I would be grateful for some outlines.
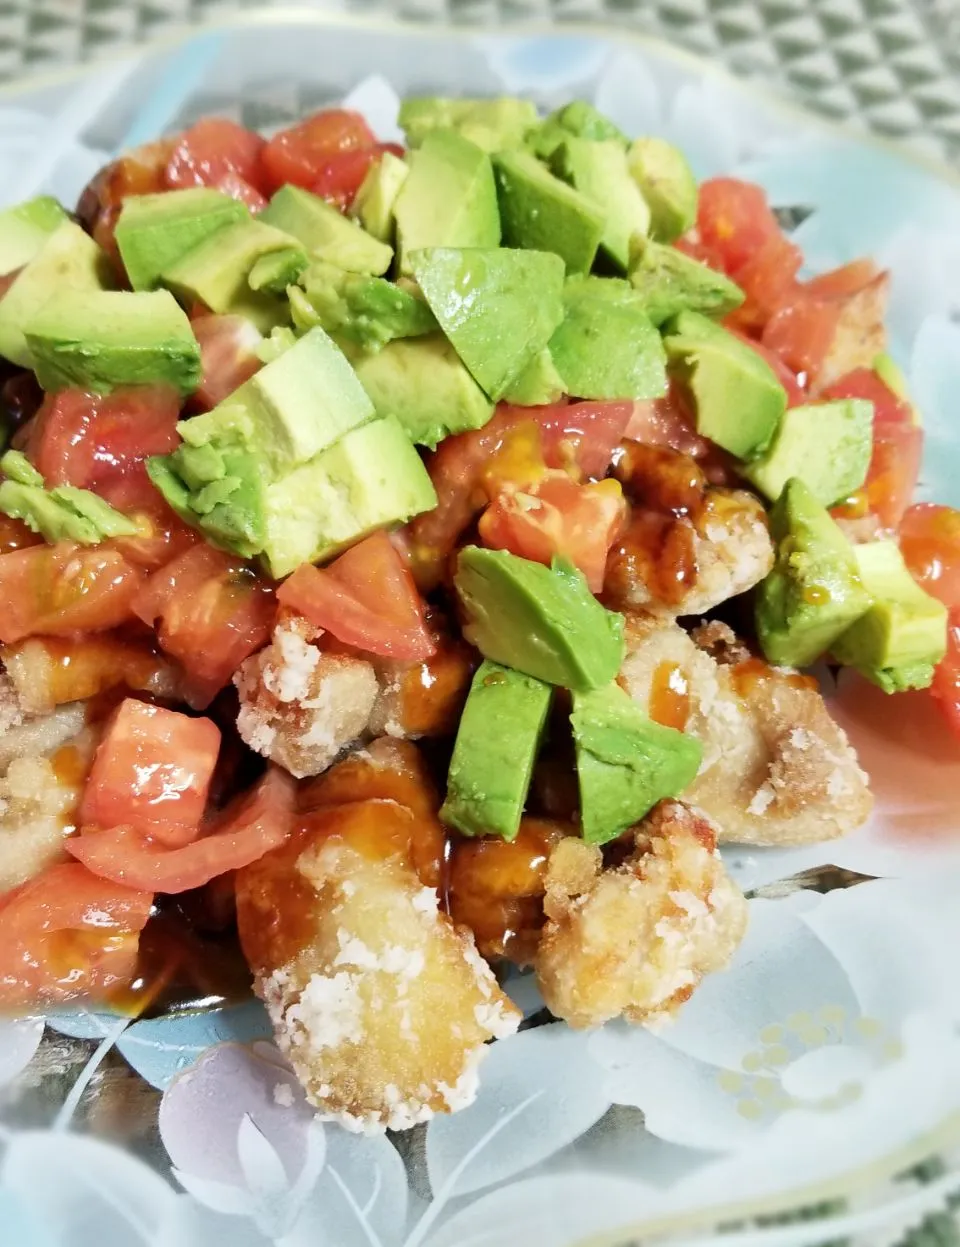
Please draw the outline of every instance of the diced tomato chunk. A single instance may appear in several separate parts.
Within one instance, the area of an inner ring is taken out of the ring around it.
[[[951,609],[960,608],[960,511],[947,506],[927,503],[921,503],[908,507],[901,522],[899,539],[902,553],[912,575],[925,590],[940,600]]]
[[[766,193],[757,185],[726,176],[704,180],[699,190],[697,225],[700,241],[707,250],[719,256],[725,270],[732,276],[763,247],[768,240],[780,234],[780,226],[767,201]]]
[[[202,375],[201,382],[192,399],[192,404],[202,411],[212,409],[253,375],[263,365],[255,352],[263,337],[253,324],[243,316],[207,314],[193,319],[191,325],[201,350]]]
[[[948,619],[947,642],[947,654],[936,669],[930,691],[937,703],[952,734],[960,740],[960,608],[954,607],[950,612]]]
[[[219,187],[226,175],[234,174],[256,188],[258,181],[260,156],[266,142],[259,135],[230,120],[219,118],[206,118],[197,122],[174,140],[173,150],[165,169],[165,183],[170,188],[201,186]]]
[[[744,303],[728,315],[727,323],[749,331],[760,332],[772,314],[794,295],[797,286],[796,277],[802,262],[801,250],[779,231],[765,240],[758,250],[738,268],[736,279],[746,296]]]
[[[806,296],[815,299],[844,300],[861,291],[878,277],[880,271],[871,259],[862,258],[815,276],[803,283],[803,289]]]
[[[32,532],[23,522],[4,515],[0,515],[0,555],[37,545],[43,544],[43,537]]]
[[[261,159],[268,192],[288,183],[310,189],[315,187],[325,167],[339,154],[376,147],[376,139],[360,113],[342,109],[329,109],[317,113],[275,134],[264,148]]]
[[[911,503],[918,479],[923,449],[923,432],[921,427],[911,424],[886,421],[874,423],[873,451],[864,486],[846,503],[834,509],[834,515],[855,517],[869,512],[875,514],[885,528],[897,529]]]
[[[218,179],[214,185],[218,191],[244,204],[255,214],[260,212],[267,207],[268,200],[255,186],[235,172],[231,171]]]
[[[426,625],[423,606],[412,577],[401,555],[385,533],[379,532],[354,546],[323,570],[304,563],[277,590],[278,601],[330,633],[342,642],[367,652],[403,660],[422,661],[434,652],[436,645]]]
[[[596,594],[602,589],[608,552],[624,521],[627,509],[619,482],[611,479],[579,486],[562,471],[553,470],[542,480],[526,490],[503,491],[487,508],[479,522],[480,539],[489,548],[507,550],[519,557],[549,565],[556,554],[565,557],[582,571],[591,590]]]
[[[133,603],[142,582],[142,575],[117,552],[103,547],[82,548],[67,542],[52,546],[40,545],[0,555],[0,642],[12,643],[34,634],[61,636],[80,631],[101,631],[116,627],[131,618]]]
[[[823,389],[820,396],[824,399],[862,398],[873,402],[874,420],[878,422],[913,422],[913,415],[911,404],[895,395],[872,368],[857,368]]]
[[[283,843],[294,827],[297,783],[279,768],[271,768],[258,784],[227,807],[200,837],[180,847],[168,847],[154,837],[146,836],[127,825],[104,829],[90,828],[64,842],[67,850],[100,878],[159,893],[177,893],[201,887],[220,874],[246,866]]]
[[[213,723],[127,697],[115,713],[96,752],[84,794],[80,814],[81,824],[107,828],[124,824],[167,845],[182,845],[197,837],[220,747],[220,731]]]
[[[80,863],[65,863],[52,866],[0,898],[0,1006],[11,1008],[61,1002],[83,996],[101,997],[131,979],[136,967],[138,936],[150,914],[153,898],[152,890],[137,890],[99,878]]]
[[[158,637],[161,648],[180,661],[193,683],[188,700],[194,707],[202,710],[229,681],[245,658],[267,642],[275,619],[274,592],[246,563],[199,543],[149,578],[134,604],[135,613],[148,625],[159,620]]]
[[[312,188],[313,192],[344,211],[350,206],[372,164],[378,162],[386,150],[401,157],[404,150],[395,144],[377,144],[369,147],[333,153],[320,168]]]
[[[133,521],[139,529],[135,535],[110,539],[109,547],[118,551],[131,563],[147,571],[152,571],[167,564],[201,540],[199,534],[175,514],[152,484],[144,471],[139,466],[135,471],[98,483],[96,492],[106,501]]]
[[[762,345],[781,359],[793,373],[808,379],[816,376],[832,343],[842,309],[840,303],[802,297],[781,307],[771,316],[762,333]]]

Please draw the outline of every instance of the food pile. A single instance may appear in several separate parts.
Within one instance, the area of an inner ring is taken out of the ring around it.
[[[853,750],[805,668],[824,658],[893,692],[928,688],[957,722],[959,517],[945,507],[911,506],[924,434],[884,339],[887,276],[866,259],[812,278],[759,188],[727,177],[697,183],[681,152],[654,136],[631,140],[589,104],[575,101],[543,119],[525,100],[413,98],[401,105],[407,148],[379,143],[358,114],[328,109],[266,139],[216,118],[115,160],[85,190],[75,215],[43,196],[0,214],[0,343],[4,448],[0,474],[0,1004],[27,1012],[84,996],[139,1013],[255,989],[313,1105],[353,1129],[403,1128],[471,1102],[487,1041],[515,1032],[521,1018],[490,967],[531,966],[551,1014],[575,1027],[663,1021],[731,957],[745,930],[747,904],[716,851],[719,842],[788,846],[847,834],[868,818],[872,796]]]

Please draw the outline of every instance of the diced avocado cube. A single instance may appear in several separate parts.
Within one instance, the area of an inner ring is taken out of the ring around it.
[[[508,152],[493,157],[505,246],[544,251],[553,251],[560,255],[570,273],[589,272],[606,226],[606,212],[592,200],[550,173],[533,155],[525,152]]]
[[[85,545],[93,545],[111,537],[134,535],[137,530],[135,524],[90,491],[64,486],[48,490],[44,488],[43,478],[20,452],[8,451],[0,461],[0,469],[6,478],[0,485],[0,512],[24,523],[34,532],[41,534],[49,542],[72,541]]]
[[[870,402],[860,399],[844,399],[792,407],[786,411],[766,451],[747,465],[743,473],[759,491],[772,501],[776,500],[790,477],[801,478],[814,498],[825,506],[831,506],[847,498],[863,485],[871,459],[873,436],[873,408]]]
[[[253,291],[279,295],[286,293],[288,287],[297,281],[310,262],[303,248],[297,247],[268,253],[256,260],[248,276],[248,284]]]
[[[446,799],[440,811],[441,820],[468,836],[494,835],[511,842],[517,835],[553,691],[551,685],[495,663],[485,660],[476,672],[461,718],[448,773]]]
[[[650,223],[650,211],[629,172],[623,145],[615,140],[598,141],[570,137],[558,148],[551,161],[554,171],[595,203],[606,215],[600,246],[616,268],[625,273],[628,267],[632,239],[645,235]]]
[[[323,562],[354,542],[383,527],[400,524],[437,504],[436,494],[424,464],[398,421],[390,415],[350,431],[314,460],[267,487],[265,501],[266,537],[262,557],[269,574],[279,579],[304,562]]]
[[[302,329],[318,324],[333,336],[356,344],[368,351],[375,352],[395,338],[416,337],[435,332],[437,321],[426,302],[401,286],[381,278],[348,272],[322,261],[315,261],[301,277],[301,288],[290,290],[291,312],[295,325]]]
[[[643,298],[646,312],[657,326],[686,309],[713,317],[720,317],[740,306],[744,299],[744,292],[725,275],[683,253],[674,247],[645,238],[634,238],[629,273],[631,284]]]
[[[266,209],[260,215],[259,220],[296,238],[312,257],[326,260],[348,270],[378,275],[386,272],[392,262],[393,250],[389,245],[375,238],[320,197],[297,186],[285,185],[275,193]]]
[[[419,146],[430,133],[438,129],[453,129],[488,152],[520,146],[527,134],[537,126],[539,119],[535,105],[529,101],[514,97],[482,99],[435,97],[408,97],[401,102],[398,120],[411,146]]]
[[[201,379],[200,349],[187,318],[170,293],[162,290],[148,293],[72,290],[68,288],[52,298],[23,328],[38,380],[45,391],[55,391],[73,386],[96,393],[107,393],[117,386],[164,384],[173,385],[184,397],[194,392]]]
[[[651,211],[651,234],[658,241],[669,243],[685,233],[696,222],[698,202],[698,185],[689,164],[680,150],[664,140],[656,137],[643,137],[634,140],[627,152],[628,168]]]
[[[496,247],[500,241],[500,224],[496,189],[489,155],[468,140],[451,130],[439,129],[426,135],[422,146],[409,155],[410,172],[397,197],[395,209],[401,273],[410,274],[410,254],[427,247]]]
[[[70,289],[93,291],[105,289],[113,284],[110,264],[104,252],[79,226],[68,220],[56,228],[30,262],[22,269],[0,301],[0,355],[23,367],[32,367],[32,360],[23,330],[45,304]]]
[[[505,402],[518,406],[539,406],[554,403],[566,393],[565,383],[556,367],[549,346],[541,350],[515,379],[503,397]]]
[[[467,546],[460,552],[454,584],[465,614],[464,635],[486,658],[550,683],[580,691],[588,691],[614,680],[623,657],[623,617],[605,609],[591,593],[582,574],[565,559],[555,558],[550,568],[503,551]]]
[[[932,681],[935,668],[945,655],[947,644],[947,610],[944,604],[922,590],[910,574],[897,544],[892,541],[878,541],[855,546],[854,551],[862,582],[874,604],[831,645],[832,656],[841,664],[853,667],[887,693],[928,687]]]
[[[582,837],[589,843],[604,844],[641,820],[661,800],[679,795],[695,780],[703,752],[698,739],[652,721],[615,682],[588,692],[574,692],[571,720],[574,739],[581,808]]]
[[[504,248],[432,248],[410,254],[413,273],[438,323],[475,379],[493,401],[500,399],[514,379],[547,343],[563,316],[563,264],[550,252],[517,251]]]
[[[204,186],[129,197],[124,200],[116,227],[116,242],[133,291],[153,290],[159,283],[161,274],[208,237],[228,225],[250,219],[249,211],[244,204],[216,190]]]
[[[262,332],[269,332],[274,325],[284,322],[288,316],[285,302],[274,296],[251,291],[248,278],[254,265],[261,257],[278,251],[287,252],[298,247],[297,239],[261,220],[252,218],[227,225],[213,233],[163,271],[160,281],[183,302],[200,301],[216,313],[244,315]]]
[[[748,459],[761,454],[771,442],[786,408],[786,393],[770,365],[746,343],[697,312],[685,311],[666,323],[664,341],[669,367],[688,387],[695,407],[698,432],[740,459]]]
[[[582,100],[575,100],[551,113],[541,125],[527,138],[527,146],[534,154],[543,159],[550,159],[568,136],[602,142],[614,142],[624,151],[629,141],[619,128],[592,105]]]
[[[65,211],[56,200],[48,196],[40,196],[0,212],[0,275],[6,275],[19,269],[31,261],[58,227],[69,219]]]
[[[257,455],[240,444],[233,444],[211,454],[216,463],[215,469],[205,464],[192,447],[183,446],[171,455],[148,458],[147,471],[151,481],[177,515],[188,524],[199,529],[212,544],[245,558],[253,558],[263,550],[266,537],[265,498],[266,482]],[[209,470],[209,480],[199,478],[204,467]]]
[[[409,174],[409,166],[404,160],[389,152],[384,152],[381,158],[371,165],[353,200],[350,210],[351,214],[371,236],[384,243],[391,243],[395,231],[395,205],[400,192]]]
[[[624,281],[594,277],[568,279],[564,292],[564,319],[551,338],[549,345],[551,356],[568,394],[587,399],[654,399],[667,393],[666,358],[660,335],[646,314],[642,298]]]
[[[757,588],[755,600],[756,634],[766,659],[776,665],[805,667],[829,650],[836,639],[870,608],[872,599],[862,583],[854,549],[834,520],[801,479],[795,477],[787,482],[770,514],[770,528],[776,551],[774,567]]]
[[[394,340],[376,354],[350,353],[356,373],[379,415],[394,414],[412,441],[432,449],[447,436],[483,427],[493,415],[494,405],[477,384],[446,338],[439,332],[424,337]]]
[[[259,371],[212,411],[182,422],[177,426],[185,442],[194,447],[240,441],[263,461],[271,478],[278,477],[314,458],[348,432],[374,418],[374,408],[345,357],[320,327],[310,330],[292,347]]]

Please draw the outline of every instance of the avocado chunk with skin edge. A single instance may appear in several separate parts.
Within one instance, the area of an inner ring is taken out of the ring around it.
[[[624,617],[606,610],[591,593],[582,574],[565,559],[555,557],[550,568],[503,551],[468,546],[460,551],[454,583],[464,614],[463,634],[486,658],[550,683],[584,692],[610,682],[618,673],[624,650]]]
[[[631,260],[628,277],[635,290],[643,298],[645,309],[652,322],[658,326],[684,310],[689,310],[713,317],[720,317],[740,306],[744,300],[744,292],[725,275],[685,254],[674,247],[643,237],[634,237],[631,251]]]
[[[869,467],[873,444],[873,404],[863,399],[842,399],[792,407],[785,412],[771,442],[763,454],[745,466],[744,475],[769,501],[775,501],[791,477],[801,478],[817,501],[829,507],[846,499],[863,485]]]
[[[127,276],[134,292],[154,290],[160,283],[161,274],[211,235],[228,225],[250,219],[250,212],[244,204],[210,187],[194,187],[124,198],[116,227],[115,238]]]
[[[606,224],[606,212],[591,199],[553,175],[529,152],[498,153],[493,160],[500,208],[504,246],[542,251],[553,251],[561,257],[569,273],[586,273],[592,267]]]
[[[947,607],[925,592],[911,576],[897,544],[892,541],[876,541],[853,547],[862,582],[873,601],[869,609],[834,642],[831,648],[832,657],[843,665],[852,667],[888,693],[929,687],[935,668],[945,655],[947,646]]]
[[[461,717],[449,769],[446,799],[440,811],[441,820],[468,836],[496,835],[509,842],[517,836],[552,696],[553,686],[485,659],[476,672]]]
[[[643,819],[660,800],[681,795],[696,777],[702,756],[702,747],[698,739],[649,719],[622,688],[614,682],[586,693],[574,692],[571,722],[575,746],[583,838],[587,843],[604,844]]]
[[[872,606],[872,599],[862,582],[854,549],[824,506],[814,496],[801,478],[789,479],[770,513],[770,528],[775,547],[775,565],[756,589],[755,616],[758,641],[767,660],[777,666],[806,667],[830,649],[831,645]]]

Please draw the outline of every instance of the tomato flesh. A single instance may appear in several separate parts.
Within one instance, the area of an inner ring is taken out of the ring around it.
[[[887,422],[875,422],[872,455],[864,485],[848,502],[833,510],[835,515],[855,517],[868,513],[874,514],[885,528],[897,529],[910,504],[918,481],[923,449],[923,430],[914,424]]]
[[[262,341],[260,333],[246,318],[238,315],[217,315],[209,314],[192,319],[191,326],[200,347],[202,372],[200,385],[192,398],[192,405],[203,411],[212,409],[259,370],[262,364],[255,351]]]
[[[165,183],[170,189],[200,186],[220,187],[222,180],[232,173],[255,187],[259,174],[260,157],[266,143],[259,135],[230,120],[219,118],[207,118],[197,122],[174,140],[173,149],[164,172]]]
[[[325,168],[340,154],[377,147],[375,137],[360,114],[345,109],[328,109],[320,112],[274,135],[263,149],[261,159],[268,190],[275,190],[287,182],[308,189],[314,189]]]
[[[936,669],[930,690],[930,694],[935,700],[951,733],[960,741],[960,608],[955,607],[949,612],[947,634],[947,653]]]
[[[80,813],[81,824],[107,828],[124,824],[167,845],[182,845],[197,837],[220,747],[220,731],[209,719],[195,718],[130,698],[124,700],[114,715],[97,750],[85,790]]]
[[[699,190],[697,224],[700,242],[708,253],[719,258],[724,269],[735,279],[737,271],[759,252],[766,242],[781,233],[779,224],[761,187],[735,178],[718,177],[703,181]]]
[[[259,190],[243,177],[236,173],[231,171],[218,179],[214,185],[218,191],[244,204],[255,214],[264,210],[267,206],[268,200]]]
[[[875,422],[913,422],[913,415],[911,404],[896,395],[881,379],[873,369],[858,368],[843,376],[821,391],[821,398],[829,399],[862,398],[873,403]]]
[[[908,507],[903,517],[899,536],[901,551],[914,579],[929,593],[936,597],[951,609],[960,608],[960,511],[938,504],[922,503]]]

